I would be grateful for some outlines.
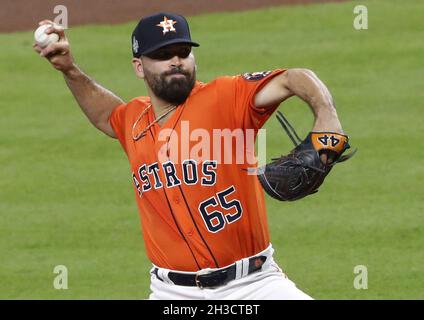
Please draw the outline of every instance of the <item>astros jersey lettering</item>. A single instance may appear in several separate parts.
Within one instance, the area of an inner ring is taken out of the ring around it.
[[[270,242],[263,191],[256,176],[247,174],[246,168],[257,166],[247,159],[255,150],[246,141],[253,131],[253,142],[258,131],[279,105],[259,109],[253,105],[254,96],[268,81],[285,70],[280,69],[270,72],[262,72],[229,77],[220,77],[209,83],[197,82],[190,95],[162,125],[155,123],[147,130],[145,135],[137,140],[133,138],[156,120],[153,108],[149,108],[150,97],[138,97],[114,109],[109,120],[129,160],[147,255],[154,265],[162,268],[184,271],[196,271],[206,268],[221,268],[229,265],[240,259],[253,255],[267,248]],[[224,141],[229,133],[233,139]]]

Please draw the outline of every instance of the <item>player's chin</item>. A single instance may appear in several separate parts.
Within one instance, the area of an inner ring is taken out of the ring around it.
[[[186,79],[173,79],[166,87],[166,88],[163,93],[165,99],[166,96],[166,101],[169,101],[170,103],[177,104],[181,104],[186,100],[190,93],[194,85],[193,83]]]
[[[189,95],[191,90],[179,90],[177,91],[169,92],[168,94],[168,98],[167,100],[171,103],[177,105],[181,104],[185,102]]]

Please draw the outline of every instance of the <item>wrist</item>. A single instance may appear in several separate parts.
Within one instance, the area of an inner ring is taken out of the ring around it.
[[[324,131],[337,133],[344,134],[341,124],[338,118],[337,114],[334,109],[334,112],[329,112],[317,114],[314,125],[312,131],[319,132],[324,132]]]
[[[62,71],[63,75],[67,78],[71,80],[73,80],[77,78],[77,77],[81,75],[81,71],[75,63],[72,63],[69,68],[66,69]]]

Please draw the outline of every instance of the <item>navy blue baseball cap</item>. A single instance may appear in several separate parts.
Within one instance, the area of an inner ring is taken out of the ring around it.
[[[132,49],[134,57],[138,58],[142,55],[148,54],[164,46],[177,43],[185,43],[198,48],[199,44],[191,40],[189,26],[185,18],[180,15],[168,13],[159,13],[142,18],[132,33]]]

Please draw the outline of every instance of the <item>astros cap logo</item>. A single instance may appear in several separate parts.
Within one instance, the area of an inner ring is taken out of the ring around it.
[[[155,25],[163,28],[163,34],[167,34],[166,33],[171,31],[176,32],[176,29],[174,28],[174,24],[178,23],[176,22],[178,21],[170,20],[165,16],[163,22],[162,20],[159,24]]]

